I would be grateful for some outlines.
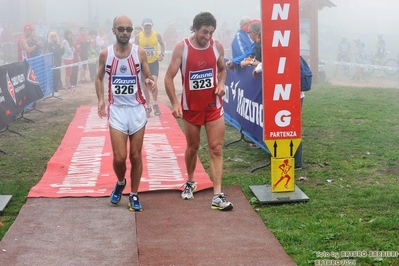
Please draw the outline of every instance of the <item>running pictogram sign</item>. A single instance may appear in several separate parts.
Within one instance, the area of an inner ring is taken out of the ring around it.
[[[262,1],[262,30],[263,98],[265,107],[264,112],[264,119],[266,122],[264,128],[264,137],[265,143],[271,153],[273,159],[280,159],[271,161],[271,166],[272,180],[286,179],[287,185],[283,186],[272,186],[272,192],[283,191],[294,191],[294,161],[293,157],[297,149],[301,142],[301,102],[300,73],[299,16],[299,4],[297,0],[273,1]],[[291,165],[290,170],[285,174],[281,174],[281,167],[285,162],[290,164],[290,166],[286,165],[287,170]]]

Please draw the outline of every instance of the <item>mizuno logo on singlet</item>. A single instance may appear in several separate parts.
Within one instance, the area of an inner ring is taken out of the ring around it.
[[[213,73],[212,69],[208,69],[206,70],[191,72],[190,73],[190,80],[195,80],[207,78],[213,78]]]
[[[117,84],[127,85],[132,84],[136,84],[136,79],[131,77],[127,78],[113,78],[112,82],[114,85]]]

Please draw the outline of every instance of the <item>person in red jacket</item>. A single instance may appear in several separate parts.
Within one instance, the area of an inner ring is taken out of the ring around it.
[[[33,26],[29,24],[26,24],[23,29],[24,30],[24,34],[18,39],[17,44],[18,61],[21,61],[30,58],[30,53],[35,50],[42,45],[42,41],[37,41],[31,46],[29,46],[28,42],[32,35],[32,34],[35,30]]]

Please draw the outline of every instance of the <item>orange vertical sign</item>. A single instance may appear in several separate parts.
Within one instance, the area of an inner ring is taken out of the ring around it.
[[[265,122],[264,129],[264,138],[266,145],[274,158],[282,158],[293,157],[301,141],[301,131],[300,74],[299,17],[299,0],[262,0],[262,50],[263,84],[264,120]]]

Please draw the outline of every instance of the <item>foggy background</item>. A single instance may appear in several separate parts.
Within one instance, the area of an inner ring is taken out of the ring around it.
[[[97,17],[101,26],[106,20],[111,21],[117,16],[123,14],[127,15],[133,20],[133,26],[141,26],[142,20],[147,17],[152,18],[154,25],[153,29],[162,35],[169,23],[173,23],[180,33],[182,38],[190,34],[189,28],[195,15],[202,11],[210,11],[217,19],[219,28],[224,24],[234,32],[238,29],[239,20],[243,16],[259,19],[260,13],[260,0],[249,0],[245,2],[234,0],[203,0],[199,1],[183,0],[171,0],[167,1],[153,0],[140,1],[136,0],[111,0],[111,1],[99,0],[0,0],[0,23],[8,22],[18,25],[22,33],[22,28],[25,23],[37,24],[38,20],[41,19],[51,28],[77,24],[80,26],[89,26],[91,20]],[[18,14],[22,12],[27,14]]]
[[[37,24],[38,20],[44,20],[50,30],[58,29],[61,33],[72,24],[76,28],[68,28],[76,32],[79,26],[89,26],[92,19],[97,17],[101,26],[107,20],[112,21],[115,16],[125,14],[132,18],[134,26],[141,25],[142,19],[148,17],[152,18],[154,25],[153,29],[162,35],[169,23],[173,23],[178,30],[179,38],[187,37],[190,33],[189,28],[195,15],[202,11],[208,11],[214,14],[218,22],[218,28],[229,28],[233,35],[238,28],[238,24],[241,17],[246,16],[256,19],[260,18],[260,6],[261,0],[202,0],[198,1],[188,0],[170,0],[166,1],[154,0],[141,1],[135,0],[51,0],[0,0],[0,22],[13,23],[15,34],[22,34],[22,28],[25,23]],[[378,33],[383,33],[387,49],[391,52],[388,57],[396,57],[399,51],[399,10],[396,0],[330,0],[337,6],[331,8],[325,7],[319,11],[319,60],[335,60],[337,52],[337,47],[342,35],[346,35],[351,44],[353,51],[354,45],[353,39],[357,37],[366,43],[368,50],[375,53]]]
[[[365,42],[367,50],[375,54],[376,50],[376,45],[378,40],[377,35],[381,33],[384,37],[387,51],[391,51],[387,58],[395,58],[399,52],[399,8],[396,0],[330,0],[338,7],[326,8],[326,7],[319,11],[319,58],[322,59],[336,60],[338,45],[342,35],[346,35],[353,51],[355,46],[353,41],[356,37]]]

